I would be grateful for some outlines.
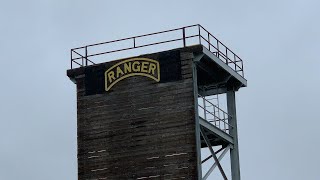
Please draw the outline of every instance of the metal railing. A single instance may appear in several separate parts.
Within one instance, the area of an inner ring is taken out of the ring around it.
[[[223,131],[229,134],[230,130],[232,127],[233,126],[229,124],[229,119],[232,118],[228,113],[224,111],[204,97],[200,95],[198,95],[199,100],[200,98],[200,103],[198,103],[198,108],[199,116],[212,124]]]
[[[71,49],[71,69],[78,67],[89,66],[87,65],[96,64],[90,58],[95,56],[99,56],[112,53],[129,50],[162,44],[174,42],[182,42],[180,47],[184,47],[192,45],[200,44],[207,48],[211,52],[240,75],[244,78],[243,66],[243,62],[241,58],[232,51],[202,26],[199,24],[188,26],[149,34],[148,34],[126,38],[116,40],[93,44]],[[156,39],[155,35],[164,35],[173,32],[177,32],[180,34],[175,37],[173,37],[168,40],[160,40],[155,42],[149,43],[138,43],[138,41],[143,41],[143,38],[154,38]],[[128,40],[131,45],[127,47],[116,49],[103,51],[101,52],[97,51],[101,45],[109,45],[113,43],[128,42]],[[193,38],[196,38],[197,42],[192,44],[187,41]],[[194,30],[196,27],[196,32],[192,33],[191,35],[187,35],[187,31]]]

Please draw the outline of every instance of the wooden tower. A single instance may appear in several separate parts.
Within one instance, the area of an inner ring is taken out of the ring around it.
[[[171,30],[80,47],[71,50],[71,68],[67,72],[68,77],[77,85],[77,122],[78,144],[78,178],[82,180],[91,179],[208,179],[215,166],[221,173],[223,178],[227,179],[226,173],[219,162],[226,152],[230,150],[231,168],[231,177],[235,180],[240,180],[240,175],[235,98],[235,92],[247,83],[244,78],[242,60],[200,25],[195,25]],[[126,51],[153,46],[156,52],[132,57],[126,57],[112,61],[105,59],[100,63],[95,62],[92,58],[117,53],[125,54]],[[144,44],[139,39],[172,32],[181,32],[181,37]],[[132,47],[127,47],[99,52],[92,50],[98,46],[126,41],[132,42]],[[227,110],[223,110],[209,99],[219,94],[226,94],[227,100]],[[202,164],[212,157],[215,161],[207,173],[202,173]],[[180,47],[169,47],[165,50],[157,51],[157,44],[180,43]],[[212,154],[208,157],[201,157],[201,148],[208,148]],[[187,30],[196,28],[196,33],[189,35]],[[217,153],[214,147],[220,147]]]

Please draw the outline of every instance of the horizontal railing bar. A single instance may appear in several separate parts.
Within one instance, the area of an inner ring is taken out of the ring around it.
[[[75,61],[83,58],[86,59],[85,57],[80,57],[78,58],[73,58],[72,61]],[[92,64],[96,64],[94,62],[87,58],[87,61],[91,62]]]
[[[208,113],[209,113],[215,117],[217,117],[219,119],[221,118],[215,115],[211,112],[207,110],[207,109],[200,105],[198,105],[200,108],[204,110]]]
[[[242,66],[241,68],[238,64],[234,63],[232,64],[235,64],[238,68],[239,66],[240,70],[242,70]]]
[[[207,110],[201,106],[199,104],[200,109],[201,108],[213,116],[219,119],[221,118],[215,115],[211,112]]]
[[[200,108],[208,112],[214,117],[218,119],[219,120],[211,120],[211,121],[207,119],[205,119],[209,122],[219,122],[219,121],[224,123],[225,124],[226,124],[231,127],[234,127],[232,125],[225,121],[230,119],[228,118],[221,119],[220,117],[219,117],[215,115],[201,106],[202,105],[198,105]],[[222,111],[224,110],[219,109]],[[225,114],[227,114],[226,112]]]
[[[160,44],[165,43],[177,41],[183,40],[183,38],[176,38],[178,39],[164,41],[155,43],[148,44],[139,46],[136,46],[137,48],[149,46]],[[197,35],[195,35],[186,37],[184,38],[186,39],[194,37],[197,37]]]
[[[231,115],[230,115],[226,112],[215,105],[200,95],[198,96],[200,97],[205,100],[205,101],[209,103],[219,110],[223,112],[229,116],[232,117]]]
[[[72,62],[77,64],[81,66],[82,67],[84,66],[75,61],[72,61]]]
[[[168,30],[152,33],[137,36],[133,36],[128,38],[126,38],[110,41],[99,43],[92,44],[76,48],[75,48],[72,50],[80,49],[84,48],[89,47],[105,44],[121,41],[137,38],[148,36],[164,33],[175,31],[181,30],[187,28],[198,26],[200,25],[198,24],[194,24],[196,25],[184,26],[186,27],[177,28],[169,30]]]
[[[79,59],[86,58],[86,60],[92,63],[92,64],[96,64],[94,62],[85,57],[79,53],[74,50],[71,51],[79,55],[80,56],[82,57],[74,58],[70,59],[74,62],[75,62],[75,60]]]
[[[74,50],[71,51],[79,55],[80,56],[82,56],[79,58],[85,57],[83,56],[79,53]]]
[[[138,48],[149,46],[160,44],[171,42],[184,40],[182,39],[184,38],[178,38],[176,39],[170,40],[158,42],[157,43],[153,43],[137,46],[128,48],[124,48],[122,49],[116,50],[100,53],[93,54],[86,56],[89,57],[96,56],[105,54],[117,52],[122,51]],[[185,37],[186,39],[196,37],[199,35],[193,35],[191,36]],[[75,58],[72,60],[81,59],[81,57],[80,57],[79,58]]]
[[[216,120],[208,119],[206,120],[210,120],[212,122],[220,121],[224,122],[229,119],[227,118],[223,118],[225,119],[220,119]]]
[[[148,36],[159,34],[169,32],[176,31],[192,27],[198,26],[198,24],[194,25],[186,26],[185,27],[173,29],[159,32],[146,34],[144,35],[136,36],[135,38],[143,37]]]
[[[199,36],[204,40],[210,45],[212,46],[210,47],[212,47],[218,51],[220,52],[219,49],[212,44],[205,38],[201,35]]]
[[[85,59],[93,64],[95,64],[95,63],[87,58],[88,59]]]
[[[222,121],[222,122],[232,128],[234,127],[230,124],[224,121]],[[214,123],[218,121],[216,121],[209,121],[207,122]]]
[[[89,57],[101,55],[111,53],[122,51],[133,49],[135,49],[135,47],[131,47],[129,48],[125,48],[123,49],[110,51],[106,52],[100,53],[89,55],[87,56]]]

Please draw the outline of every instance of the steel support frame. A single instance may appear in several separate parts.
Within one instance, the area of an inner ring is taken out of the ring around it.
[[[198,179],[207,179],[212,172],[216,168],[214,167],[219,167],[220,171],[226,180],[226,177],[219,162],[230,149],[231,173],[231,180],[240,180],[240,170],[239,155],[238,140],[237,125],[236,108],[235,93],[236,89],[225,88],[220,90],[217,94],[226,93],[227,97],[227,111],[230,116],[230,125],[234,128],[231,128],[229,134],[231,137],[232,141],[230,141],[228,145],[222,149],[217,151],[223,151],[218,158],[216,155],[219,153],[213,151],[212,146],[206,137],[203,130],[204,126],[200,123],[200,119],[198,111],[198,95],[197,74],[197,64],[203,56],[203,54],[195,55],[193,65],[193,76],[194,88],[195,110],[196,118],[195,116],[196,124],[196,131],[197,145]],[[202,172],[201,163],[202,165],[201,156],[201,141],[200,137],[201,133],[212,155],[205,159],[207,160],[211,157],[215,159],[215,163],[211,167],[207,173],[202,178]],[[205,94],[207,92],[200,92]]]
[[[231,176],[232,180],[241,180],[240,171],[240,166],[239,153],[238,142],[237,123],[236,110],[235,91],[233,90],[229,90],[225,93],[227,93],[227,105],[229,117],[230,121],[229,122],[233,128],[230,129],[230,136],[232,137],[232,141],[230,141],[228,146],[227,146],[219,157],[215,155],[219,153],[213,151],[212,146],[207,138],[207,137],[203,129],[206,126],[203,126],[200,122],[200,132],[208,147],[212,155],[205,159],[205,161],[212,157],[214,158],[215,162],[204,176],[204,177],[201,179],[206,180],[214,169],[216,167],[218,167],[225,180],[227,178],[226,177],[219,162],[221,160],[228,150],[230,150],[231,172]],[[217,151],[221,151],[221,148],[220,150]]]
[[[204,133],[203,128],[204,128],[200,123],[200,119],[198,109],[198,93],[197,72],[197,63],[203,56],[203,54],[199,55],[195,55],[193,59],[192,65],[193,73],[193,79],[194,95],[195,125],[195,130],[197,154],[197,159],[198,179],[201,180],[206,180],[215,168],[216,167],[218,166],[225,180],[227,180],[226,176],[219,162],[230,148],[232,146],[231,144],[225,148],[224,149],[224,150],[218,158],[216,155],[219,152],[215,152],[212,148],[212,146]],[[211,167],[204,177],[202,177],[202,163],[203,163],[201,159],[201,140],[200,136],[202,136],[205,140],[207,145],[210,150],[211,154],[211,157],[214,158],[215,162]]]

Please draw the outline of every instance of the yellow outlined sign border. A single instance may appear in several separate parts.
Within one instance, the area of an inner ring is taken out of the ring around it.
[[[159,83],[160,79],[160,66],[158,61],[152,59],[146,58],[133,58],[125,60],[124,60],[112,66],[104,73],[105,79],[105,91],[109,91],[115,84],[124,79],[133,76],[144,76],[152,79]],[[107,81],[108,83],[107,76],[108,72],[109,72],[118,66],[128,62],[137,61],[137,60],[148,61],[156,64],[157,68],[157,78],[148,74],[148,73],[135,72],[127,74],[117,79],[108,86]]]

